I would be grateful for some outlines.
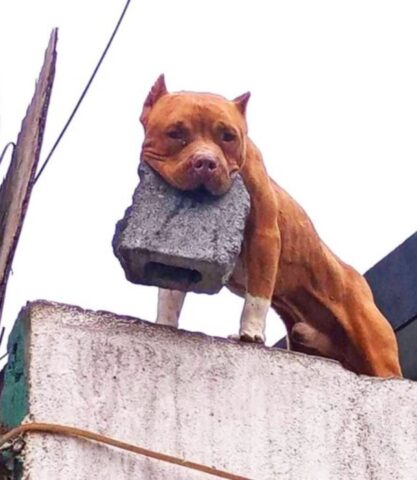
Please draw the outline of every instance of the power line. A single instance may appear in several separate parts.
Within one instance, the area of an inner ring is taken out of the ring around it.
[[[7,151],[9,147],[12,147],[12,156],[16,147],[16,145],[15,143],[11,141],[12,142],[8,142],[3,149],[2,153],[0,155],[0,164],[1,164]]]
[[[124,18],[128,8],[132,0],[127,0],[122,12],[117,23],[105,48],[93,72],[75,106],[67,121],[64,126],[51,149],[40,169],[35,178],[34,183],[36,183],[46,167],[60,142],[66,131],[71,123],[90,87],[106,55],[115,37]]]

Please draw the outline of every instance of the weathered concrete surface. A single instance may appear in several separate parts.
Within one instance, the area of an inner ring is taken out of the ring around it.
[[[12,389],[26,374],[27,413],[32,420],[62,423],[94,430],[138,445],[227,470],[257,480],[347,480],[388,479],[415,480],[417,469],[417,415],[415,407],[417,384],[407,380],[383,380],[358,376],[345,370],[335,362],[255,345],[238,343],[185,332],[103,312],[84,311],[76,307],[39,302],[30,305],[22,312],[9,348],[11,364],[16,354],[26,359],[25,372],[8,370],[5,389]],[[47,435],[34,434],[27,436],[24,454],[24,478],[64,480],[118,479],[161,480],[207,479],[212,477],[87,442]],[[1,409],[4,418],[6,394],[4,390]]]
[[[230,191],[222,197],[215,197],[207,193],[193,194],[178,191],[169,185],[147,165],[143,163],[138,167],[141,180],[134,194],[132,206],[126,211],[125,216],[117,225],[113,242],[114,252],[120,261],[128,280],[138,283],[180,290],[208,293],[217,293],[226,282],[232,272],[242,244],[245,222],[250,206],[249,196],[240,176],[236,178]]]

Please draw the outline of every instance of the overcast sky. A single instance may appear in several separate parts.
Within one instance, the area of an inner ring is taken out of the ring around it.
[[[136,172],[143,133],[138,119],[146,93],[158,75],[164,71],[169,90],[211,91],[232,98],[250,89],[252,95],[248,109],[249,132],[262,151],[269,174],[295,197],[308,212],[321,236],[334,252],[363,273],[417,229],[416,199],[417,117],[417,5],[416,1],[353,0],[293,0],[289,1],[251,0],[132,0],[128,15],[85,102],[33,192],[8,287],[3,323],[10,326],[26,301],[42,298],[153,320],[156,312],[156,288],[128,284],[110,246],[116,221],[122,217],[138,180]],[[15,138],[32,95],[51,29],[59,26],[58,63],[41,160],[45,158],[93,69],[126,0],[0,0],[0,147]],[[216,296],[188,296],[181,321],[182,328],[223,336],[237,331],[242,301],[225,290]],[[268,319],[268,344],[283,336],[283,326],[273,312]]]

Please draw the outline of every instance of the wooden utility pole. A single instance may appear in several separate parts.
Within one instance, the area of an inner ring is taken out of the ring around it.
[[[51,34],[43,65],[36,86],[34,95],[23,120],[21,130],[18,136],[11,162],[4,180],[0,187],[0,323],[3,308],[7,283],[12,264],[31,194],[40,154],[50,98],[54,79],[56,59],[57,29],[54,29]]]

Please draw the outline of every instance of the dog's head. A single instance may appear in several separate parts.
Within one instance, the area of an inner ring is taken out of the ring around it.
[[[215,195],[221,195],[228,191],[234,177],[243,165],[245,157],[247,128],[245,118],[245,111],[250,94],[247,93],[231,101],[220,96],[206,93],[197,93],[185,92],[169,93],[166,88],[163,75],[161,75],[153,86],[146,99],[140,119],[144,127],[145,137],[142,147],[141,159],[146,162],[164,178],[169,184],[181,190],[196,190],[202,188]]]

